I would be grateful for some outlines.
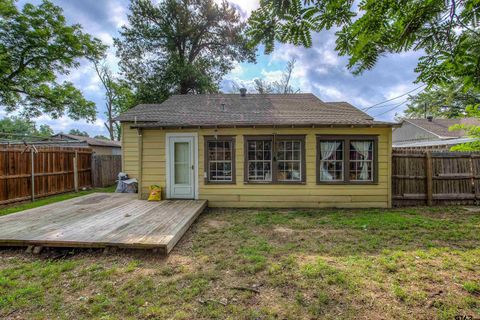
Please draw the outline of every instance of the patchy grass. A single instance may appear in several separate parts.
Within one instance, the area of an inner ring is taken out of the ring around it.
[[[62,194],[57,195],[39,199],[33,202],[26,202],[19,204],[13,204],[6,207],[0,209],[0,216],[1,216],[21,211],[38,207],[53,203],[62,201],[85,195],[96,192],[114,192],[116,187],[112,185],[111,187],[101,188],[96,188],[82,191]]]
[[[380,210],[266,210],[208,209],[187,233],[168,258],[162,258],[150,252],[120,252],[103,255],[97,252],[82,251],[65,259],[52,259],[52,253],[30,256],[14,249],[0,250],[0,318],[145,319],[167,318],[172,319],[329,319],[384,318],[452,319],[458,315],[480,317],[480,215],[453,207]]]

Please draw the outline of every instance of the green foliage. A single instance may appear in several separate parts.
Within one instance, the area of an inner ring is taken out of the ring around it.
[[[89,136],[88,132],[84,131],[79,130],[81,129],[74,129],[76,128],[69,130],[69,134],[74,135],[80,136],[89,137]]]
[[[26,4],[21,11],[15,6],[14,0],[4,0],[0,6],[0,105],[5,105],[7,112],[18,111],[25,117],[37,117],[44,113],[53,118],[59,118],[65,114],[74,119],[82,118],[92,121],[97,117],[94,103],[85,99],[80,91],[69,82],[58,83],[58,76],[69,74],[70,70],[79,66],[79,58],[85,58],[92,60],[97,59],[104,53],[105,47],[100,41],[83,32],[80,25],[67,25],[61,8],[46,0],[39,5]]]
[[[356,74],[372,68],[382,55],[412,50],[425,52],[416,69],[419,75],[417,81],[426,83],[430,86],[448,82],[454,77],[461,79],[466,90],[480,87],[480,34],[478,28],[480,0],[421,0],[417,1],[377,0],[354,1],[350,0],[322,0],[318,1],[306,0],[261,0],[259,9],[253,12],[250,18],[248,34],[252,37],[254,45],[264,43],[267,54],[273,50],[275,41],[308,47],[312,46],[311,33],[333,28],[337,29],[336,49],[342,55],[349,56],[348,67]]]
[[[110,140],[109,138],[103,135],[97,135],[93,137],[96,139],[106,140]]]
[[[54,133],[52,129],[47,125],[41,125],[38,129],[33,121],[19,117],[6,117],[0,120],[0,132],[3,133],[0,137],[6,139],[19,139],[19,136],[33,136],[50,137]]]
[[[453,151],[460,151],[465,152],[480,151],[480,126],[475,125],[471,124],[457,124],[448,129],[451,130],[463,130],[468,137],[477,139],[475,141],[469,142],[462,144],[454,146],[450,149]],[[480,118],[480,104],[475,105],[471,105],[466,107],[466,112],[469,117]]]
[[[122,27],[119,39],[115,39],[121,69],[126,78],[133,85],[139,103],[161,102],[174,92],[182,94],[216,92],[222,76],[232,69],[234,61],[255,61],[255,50],[250,47],[244,33],[245,25],[237,11],[225,1],[219,4],[212,0],[165,0],[156,5],[150,0],[133,0],[130,6],[129,25]]]
[[[480,102],[480,94],[472,89],[464,91],[461,79],[452,79],[452,83],[450,84],[435,86],[417,94],[409,97],[409,103],[405,113],[406,117],[411,118],[423,118],[425,115],[425,106],[426,108],[427,114],[437,118],[458,118],[466,116],[466,107]]]

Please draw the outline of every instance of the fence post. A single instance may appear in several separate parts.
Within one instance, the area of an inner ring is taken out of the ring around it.
[[[78,192],[78,160],[77,162],[78,156],[78,152],[79,151],[75,150],[75,153],[73,161],[74,177],[74,184],[75,192]]]
[[[428,206],[432,206],[433,202],[433,163],[432,156],[430,151],[425,152],[425,158],[426,164],[425,162],[426,174],[426,187],[427,195],[426,193],[427,199],[427,204]]]
[[[94,154],[92,152],[91,157],[91,175],[92,187],[97,187],[96,180],[96,164],[97,160]]]
[[[32,148],[30,149],[31,157],[31,201],[33,202],[35,199],[35,185],[34,168],[34,149]]]
[[[474,196],[475,205],[476,203],[477,205],[478,196],[476,182],[476,169],[475,162],[474,158],[473,153],[470,153],[470,157],[469,161],[471,174],[471,182],[472,192]]]

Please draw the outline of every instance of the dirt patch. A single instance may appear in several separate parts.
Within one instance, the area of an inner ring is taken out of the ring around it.
[[[290,235],[294,233],[296,231],[294,230],[289,228],[281,227],[275,227],[273,230],[274,232],[282,234]]]
[[[213,219],[209,219],[205,221],[204,222],[204,226],[205,226],[210,229],[222,229],[226,228],[230,226],[230,223],[226,221],[219,220]]]

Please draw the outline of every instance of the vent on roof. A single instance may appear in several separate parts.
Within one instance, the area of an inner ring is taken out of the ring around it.
[[[245,88],[240,88],[240,95],[243,97],[245,97],[247,92],[247,89]]]

